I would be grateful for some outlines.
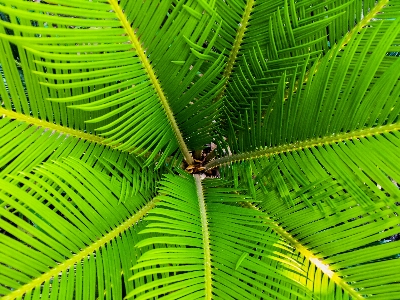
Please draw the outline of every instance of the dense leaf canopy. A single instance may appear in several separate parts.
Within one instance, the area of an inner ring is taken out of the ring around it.
[[[0,0],[0,299],[208,299],[400,299],[400,122],[400,0],[197,0],[138,1],[134,0]]]

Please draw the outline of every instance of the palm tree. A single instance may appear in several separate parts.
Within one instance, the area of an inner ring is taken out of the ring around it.
[[[400,299],[399,203],[400,161],[399,151],[400,69],[400,1],[286,0],[267,1],[257,0],[178,0],[156,1],[112,0],[1,0],[0,5],[0,99],[0,295],[1,299],[251,299]]]

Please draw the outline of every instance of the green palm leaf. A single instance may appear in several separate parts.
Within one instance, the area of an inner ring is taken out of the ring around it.
[[[310,77],[302,89],[295,91],[293,78],[288,78],[286,72],[281,76],[275,96],[268,101],[268,94],[256,85],[252,85],[259,96],[247,107],[237,109],[236,119],[231,117],[228,139],[229,150],[234,154],[210,162],[205,168],[225,164],[224,174],[247,182],[247,187],[254,198],[261,202],[260,207],[277,226],[275,230],[289,241],[299,252],[299,257],[305,261],[304,270],[308,273],[309,281],[301,280],[317,294],[330,299],[375,297],[381,299],[397,299],[399,288],[394,269],[386,269],[386,265],[396,264],[398,245],[390,240],[399,233],[397,200],[400,196],[397,184],[399,179],[398,162],[398,99],[399,59],[385,54],[398,47],[396,43],[399,36],[398,20],[389,17],[393,7],[383,8],[381,19],[370,20],[370,26],[356,35],[345,37],[346,45],[342,47],[340,43],[310,69],[309,73],[315,75]],[[367,270],[385,270],[385,274],[377,281]],[[273,161],[279,162],[279,168],[265,172]],[[303,73],[299,78],[305,78],[307,61],[303,66],[298,67]],[[289,79],[289,96],[285,95]]]
[[[229,100],[227,105],[232,105],[230,101],[241,102],[238,107],[248,103],[251,98],[257,97],[252,90],[261,86],[268,96],[273,96],[280,77],[284,71],[296,80],[300,71],[296,66],[303,64],[305,59],[309,57],[308,66],[317,59],[320,53],[325,53],[349,31],[353,29],[356,21],[358,29],[363,27],[387,1],[380,1],[375,7],[375,2],[365,0],[361,6],[359,1],[314,1],[277,1],[269,2],[248,0],[250,1],[232,1],[228,2],[220,1],[216,4],[223,19],[221,37],[215,45],[219,50],[226,49],[231,49],[223,75],[231,81],[225,90]],[[236,76],[245,77],[247,82],[236,80]],[[368,15],[367,19],[361,19],[361,15]],[[257,56],[261,51],[261,59]],[[223,96],[222,91],[219,96]]]
[[[398,198],[396,194],[383,193],[385,189],[370,185],[363,188],[359,181],[353,179],[356,184],[351,185],[336,179],[336,185],[315,186],[315,176],[322,177],[324,172],[330,172],[333,168],[322,169],[320,165],[324,161],[320,159],[318,152],[323,152],[327,159],[333,155],[321,148],[309,152],[305,151],[307,162],[295,153],[287,155],[282,167],[289,182],[295,183],[299,175],[307,182],[291,186],[290,195],[295,203],[289,210],[282,205],[280,190],[271,190],[268,194],[259,193],[259,199],[264,199],[260,206],[277,225],[278,231],[299,250],[299,254],[307,261],[305,269],[309,274],[309,280],[313,282],[311,288],[321,294],[327,292],[326,284],[335,284],[347,294],[356,299],[373,296],[378,298],[397,299],[399,288],[395,269],[387,268],[386,265],[397,265],[398,242],[392,242],[392,237],[399,233],[398,224],[398,209],[395,204]],[[382,277],[378,280],[371,280],[371,270],[381,270]],[[353,157],[358,157],[365,153],[366,149],[359,148]],[[360,205],[360,198],[365,198],[365,194],[369,196],[367,205]],[[292,161],[296,161],[301,166],[301,170],[295,167]],[[336,299],[334,289],[329,297]],[[301,193],[305,188],[308,184],[308,193]],[[320,269],[319,277],[315,277],[317,273],[314,269]],[[364,171],[366,176],[375,174]],[[386,179],[386,186],[393,183]],[[334,156],[337,161],[340,154]],[[363,165],[359,163],[354,169]],[[313,184],[310,191],[309,184]]]
[[[0,286],[2,294],[9,294],[3,299],[12,299],[26,294],[25,299],[31,295],[35,300],[42,294],[48,294],[57,299],[87,299],[97,297],[122,298],[122,285],[128,290],[132,290],[137,283],[127,282],[132,273],[129,269],[136,259],[137,254],[134,249],[127,246],[137,240],[137,232],[143,225],[138,221],[154,206],[154,202],[139,194],[122,195],[130,201],[118,201],[121,191],[127,191],[122,182],[115,178],[95,170],[88,165],[71,158],[61,163],[47,163],[30,173],[23,173],[19,176],[9,175],[17,184],[1,179],[2,190],[0,197],[2,202],[1,213],[1,273]]]
[[[162,200],[150,213],[147,219],[150,223],[141,233],[158,233],[164,236],[144,239],[135,246],[142,247],[155,244],[169,244],[177,246],[150,250],[143,255],[134,269],[149,266],[162,266],[161,268],[137,273],[132,279],[154,273],[167,273],[176,272],[174,276],[152,281],[130,293],[127,298],[152,288],[160,287],[152,292],[148,292],[136,299],[148,299],[162,295],[167,299],[176,299],[181,297],[190,299],[219,297],[225,299],[252,299],[258,297],[288,299],[282,295],[290,290],[284,287],[284,283],[296,285],[282,276],[288,269],[297,272],[299,266],[279,251],[291,251],[276,235],[267,231],[260,214],[253,210],[233,205],[239,201],[247,201],[243,195],[236,194],[234,189],[223,186],[227,183],[208,180],[202,181],[199,175],[192,176],[184,175],[180,176],[167,175],[162,183],[161,194],[157,199]],[[302,298],[306,297],[303,291],[294,294]],[[257,257],[263,257],[263,261],[258,261]],[[259,244],[260,238],[265,245]],[[276,261],[281,265],[275,266]],[[270,288],[265,287],[268,283]]]
[[[6,39],[18,44],[20,52],[27,59],[21,63],[27,72],[30,68],[36,76],[28,75],[28,91],[32,91],[32,98],[61,102],[72,108],[95,113],[79,115],[87,123],[101,123],[96,129],[109,145],[116,145],[123,151],[132,150],[136,152],[140,149],[153,151],[149,161],[162,150],[168,155],[175,151],[179,144],[187,161],[191,163],[186,143],[193,149],[202,148],[207,138],[207,130],[199,133],[198,129],[209,127],[219,104],[211,105],[209,98],[218,91],[218,86],[213,83],[222,67],[222,57],[209,54],[213,42],[205,49],[197,45],[208,38],[213,41],[212,32],[214,16],[199,14],[200,6],[177,5],[168,19],[168,12],[173,3],[164,2],[156,19],[150,16],[155,7],[148,7],[150,13],[144,18],[136,15],[137,11],[127,3],[110,2],[91,5],[84,2],[56,1],[58,5],[40,4],[14,0],[13,7],[2,6],[2,12],[8,15],[11,22],[0,21],[3,26],[12,31],[14,35],[1,35]],[[46,103],[40,102],[31,108],[45,112],[41,117],[53,120],[52,114],[64,114],[65,105],[57,111],[38,108]],[[56,119],[57,123],[69,124],[65,115]],[[204,101],[212,106],[208,109],[203,108]],[[148,29],[135,32],[137,26]],[[196,123],[187,118],[196,116]],[[88,68],[81,69],[82,63],[86,63]],[[37,76],[42,85],[35,84]],[[31,21],[35,23],[35,27],[30,26]],[[180,127],[184,128],[184,137],[181,131]],[[18,32],[23,33],[24,37],[19,36]],[[175,100],[170,104],[168,98]],[[153,28],[161,28],[159,32]],[[165,30],[171,34],[165,35]]]
[[[111,164],[111,171],[114,176],[114,180],[121,182],[125,177],[132,186],[134,193],[140,191],[146,193],[155,193],[155,183],[159,178],[159,173],[151,171],[147,168],[143,168],[144,161],[143,160],[109,147],[102,144],[103,139],[68,128],[45,122],[37,122],[32,118],[16,113],[10,115],[17,119],[26,121],[19,121],[6,118],[1,119],[0,126],[1,130],[0,139],[0,177],[5,180],[12,181],[7,175],[17,175],[21,172],[31,172],[41,161],[61,161],[66,157],[79,159],[83,162],[91,166],[101,172],[110,172],[110,167],[105,167]],[[138,173],[131,173],[127,170],[134,170]],[[35,127],[31,122],[38,123]],[[114,167],[118,170],[113,171]]]
[[[52,0],[46,1],[4,0],[0,5],[0,293],[2,299],[248,299],[399,299],[399,164],[400,34],[400,0],[361,1],[317,0],[138,1],[134,0]]]

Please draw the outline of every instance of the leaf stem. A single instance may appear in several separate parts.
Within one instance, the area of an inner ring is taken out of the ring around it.
[[[114,11],[120,21],[122,26],[127,34],[132,44],[133,48],[142,62],[143,66],[147,73],[150,79],[164,109],[167,117],[170,123],[174,133],[178,141],[179,146],[187,163],[191,166],[194,162],[193,159],[188,149],[181,132],[176,121],[167,99],[156,76],[154,71],[148,58],[138,38],[135,33],[121,8],[118,3],[118,0],[108,0]]]
[[[305,148],[310,148],[324,145],[328,145],[347,140],[351,140],[388,133],[400,130],[400,123],[393,123],[395,124],[385,125],[373,128],[361,129],[346,133],[341,133],[299,142],[268,148],[227,156],[216,159],[208,163],[204,166],[206,171],[225,164],[229,164],[234,162],[255,159],[261,157],[268,157],[279,154],[301,150]]]
[[[5,109],[0,106],[0,117],[7,117],[11,119],[24,122],[34,126],[45,128],[56,132],[59,134],[73,137],[102,145],[114,149],[120,147],[121,143],[110,145],[106,142],[104,142],[105,138],[92,134],[83,132],[79,130],[74,129],[64,126],[56,124],[33,117],[20,113]],[[132,148],[127,151],[130,153],[138,148]],[[146,153],[145,156],[151,153]],[[138,152],[141,154],[143,152]]]
[[[29,283],[22,286],[16,290],[5,296],[0,300],[12,300],[23,296],[27,292],[32,290],[37,287],[41,286],[42,283],[54,277],[72,267],[77,263],[85,258],[89,255],[97,250],[118,236],[123,232],[127,230],[136,223],[144,217],[155,205],[159,200],[153,199],[146,205],[135,214],[123,223],[116,228],[105,235],[97,241],[92,244],[73,256],[73,257],[60,264],[56,267],[36,278]]]
[[[211,260],[210,246],[209,235],[208,222],[207,218],[206,205],[204,199],[203,190],[201,182],[201,177],[199,174],[195,174],[194,176],[196,187],[199,204],[200,210],[202,228],[203,242],[204,257],[205,279],[205,300],[212,300],[212,281]]]
[[[0,117],[3,116],[20,121],[21,121],[40,127],[47,128],[51,130],[57,131],[58,133],[73,136],[77,138],[82,139],[100,144],[107,145],[107,144],[103,142],[104,138],[77,130],[73,129],[60,125],[45,121],[29,116],[9,110],[0,107]],[[119,145],[109,146],[113,149]]]
[[[374,18],[375,18],[377,13],[378,13],[382,10],[384,6],[388,4],[389,0],[380,0],[370,11],[354,28],[345,35],[340,45],[340,49],[343,49],[350,40],[352,36],[356,34],[364,27]]]
[[[243,40],[244,34],[247,28],[249,21],[251,12],[254,6],[255,0],[247,0],[246,6],[240,23],[239,24],[239,28],[236,33],[235,41],[234,41],[232,49],[229,56],[228,61],[223,74],[225,78],[225,83],[219,94],[217,95],[216,100],[218,100],[222,98],[225,91],[227,87],[229,79],[236,61],[239,50]]]

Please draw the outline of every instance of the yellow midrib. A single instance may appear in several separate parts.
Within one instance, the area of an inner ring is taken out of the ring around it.
[[[212,161],[205,165],[205,169],[209,170],[222,165],[232,163],[238,161],[256,159],[262,157],[269,157],[273,155],[278,155],[284,153],[291,152],[308,148],[341,142],[346,140],[350,140],[388,133],[400,130],[400,123],[395,123],[393,124],[380,126],[373,128],[362,129],[353,131],[348,133],[344,133],[317,138],[286,145],[284,145],[247,152],[223,157]]]
[[[352,36],[356,34],[373,19],[376,15],[376,14],[382,10],[384,6],[388,4],[389,0],[381,0],[374,7],[353,29],[346,34],[340,45],[340,49],[343,49],[347,43],[348,43]]]
[[[58,133],[67,135],[75,137],[100,144],[107,145],[103,142],[104,138],[77,130],[45,121],[20,113],[5,109],[0,106],[0,116],[5,116],[11,119],[15,119],[16,120],[25,122],[32,125],[49,129],[57,131]],[[111,148],[117,147],[119,145],[115,145]]]
[[[325,264],[319,259],[310,251],[300,243],[289,233],[277,224],[271,220],[268,216],[264,217],[268,220],[268,223],[272,225],[271,227],[277,234],[283,238],[288,242],[301,254],[325,274],[339,286],[345,291],[354,299],[365,299],[360,295],[356,291],[334,272],[330,269],[328,264]],[[253,204],[245,203],[245,205],[256,210],[260,209]]]
[[[195,174],[194,177],[195,179],[197,195],[199,204],[201,218],[203,241],[204,260],[205,276],[205,300],[212,300],[212,275],[211,262],[210,241],[207,216],[206,207],[204,199],[203,191],[200,174]]]
[[[223,87],[220,92],[215,99],[217,100],[221,99],[227,87],[229,78],[230,78],[234,65],[236,61],[239,50],[241,46],[245,31],[246,31],[248,23],[250,18],[250,14],[254,6],[255,0],[247,0],[246,6],[241,20],[239,29],[237,30],[235,40],[226,65],[223,75],[225,79],[225,83]]]
[[[22,286],[16,290],[5,296],[0,299],[2,300],[12,300],[22,296],[27,292],[32,290],[37,287],[41,286],[42,283],[54,277],[72,267],[77,263],[109,242],[114,239],[129,228],[136,223],[141,219],[154,207],[158,200],[154,199],[145,206],[134,215],[127,220],[116,228],[102,237],[102,238],[97,241],[73,256],[73,257],[60,264],[56,267],[36,278],[29,283]]]
[[[162,89],[160,84],[140,42],[121,8],[118,4],[118,0],[108,0],[113,9],[113,10],[120,21],[122,26],[127,34],[133,46],[133,48],[136,52],[143,65],[156,92],[165,111],[167,117],[170,123],[174,133],[178,141],[179,146],[183,154],[186,161],[191,166],[194,162],[181,133],[167,99]]]
[[[46,121],[30,116],[20,113],[5,109],[0,106],[0,118],[3,116],[11,119],[24,122],[30,124],[30,125],[48,129],[57,132],[58,134],[75,137],[75,138],[84,140],[106,146],[115,149],[119,147],[121,143],[110,145],[108,143],[104,142],[105,138],[101,137],[91,134],[60,125],[56,124]],[[138,148],[132,148],[127,151],[130,153]],[[138,152],[141,154],[143,152]]]

